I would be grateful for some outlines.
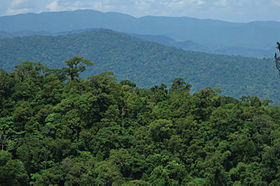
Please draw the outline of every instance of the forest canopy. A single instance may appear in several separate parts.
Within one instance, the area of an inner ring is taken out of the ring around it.
[[[129,80],[118,82],[113,76],[112,72],[105,72],[83,79],[79,78],[84,68],[93,63],[81,57],[75,57],[65,62],[66,66],[59,69],[50,69],[40,63],[26,62],[16,66],[11,73],[0,69],[0,181],[2,185],[38,185],[42,184],[93,185],[201,185],[275,185],[280,182],[280,125],[280,107],[269,106],[270,99],[262,101],[257,97],[244,96],[240,99],[218,95],[221,90],[210,87],[206,87],[192,94],[190,93],[191,85],[181,78],[175,78],[170,88],[163,84],[144,89]]]

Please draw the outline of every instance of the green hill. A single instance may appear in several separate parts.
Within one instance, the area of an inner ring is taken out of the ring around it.
[[[94,30],[94,31],[58,36],[36,36],[20,37],[0,40],[0,67],[6,70],[10,71],[18,64],[24,61],[30,61],[39,62],[50,67],[55,68],[61,67],[64,61],[74,56],[82,56],[89,59],[96,64],[84,73],[87,76],[105,71],[113,71],[118,80],[128,79],[136,83],[141,87],[150,87],[156,84],[164,83],[170,85],[173,79],[177,77],[183,78],[189,83],[193,85],[192,90],[196,91],[207,86],[217,87],[223,90],[223,95],[232,96],[238,98],[244,95],[258,96],[262,99],[272,99],[277,103],[280,85],[276,70],[274,68],[274,63],[272,59],[260,59],[209,54],[198,52],[192,52],[165,46],[151,42],[145,41],[120,33],[107,30]]]

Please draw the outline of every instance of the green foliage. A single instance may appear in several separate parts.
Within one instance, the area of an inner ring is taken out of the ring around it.
[[[68,62],[78,62],[65,68],[73,68],[76,74],[65,74],[71,81],[66,81],[57,72],[62,69],[48,69],[38,63],[24,63],[16,67],[13,72],[0,71],[0,77],[7,82],[0,82],[9,93],[0,88],[1,103],[0,118],[0,185],[159,185],[278,185],[280,178],[280,107],[268,106],[268,100],[262,101],[257,97],[244,96],[239,100],[229,97],[219,96],[221,90],[209,87],[204,88],[192,94],[190,91],[191,85],[180,78],[175,78],[170,89],[164,84],[147,89],[137,87],[135,83],[125,80],[118,83],[111,72],[106,72],[90,77],[86,80],[80,79],[78,73],[84,70],[83,58],[75,57]]]
[[[67,64],[68,68],[63,68],[62,71],[66,72],[70,79],[70,80],[79,79],[79,72],[81,72],[85,71],[86,67],[87,66],[92,65],[94,64],[87,59],[83,59],[83,57],[76,56],[64,62]]]
[[[0,67],[11,72],[14,66],[18,65],[23,61],[39,61],[50,68],[62,68],[64,59],[68,59],[67,66],[59,70],[54,70],[46,72],[56,74],[60,80],[79,79],[79,75],[89,63],[88,59],[95,62],[94,67],[89,66],[80,77],[84,78],[107,71],[111,71],[115,73],[115,77],[119,80],[129,80],[137,83],[138,87],[146,88],[155,86],[159,86],[163,83],[168,87],[172,87],[172,82],[175,78],[180,77],[184,79],[188,83],[192,85],[192,91],[198,91],[207,86],[218,87],[223,90],[222,95],[238,98],[242,96],[257,96],[263,99],[271,99],[277,104],[279,100],[279,82],[276,77],[277,73],[272,59],[261,59],[236,56],[230,56],[209,54],[198,52],[187,51],[150,42],[141,40],[121,33],[101,29],[73,34],[54,36],[36,36],[22,37],[0,40]],[[36,77],[32,70],[30,70],[30,66],[34,69],[40,67],[38,64],[22,64],[15,70],[19,80],[27,76],[31,76]],[[21,88],[25,97],[32,88],[31,82],[26,81],[18,88]],[[174,88],[178,87],[180,80],[177,79],[174,83]],[[134,85],[124,81],[123,84],[133,87]],[[257,42],[250,46],[264,43],[262,42]],[[28,87],[29,88],[25,91],[20,87]],[[71,58],[74,56],[83,56],[86,58],[78,57]],[[220,40],[220,34],[218,39],[214,41]],[[182,29],[185,31],[190,29]],[[44,73],[43,69],[40,73]],[[191,88],[187,86],[184,88]]]
[[[280,58],[277,53],[275,53],[275,57],[274,57],[276,65],[276,67],[279,72],[280,75]],[[277,48],[279,52],[280,50],[280,44],[278,41],[277,43]]]
[[[28,179],[29,181],[28,175],[24,167],[23,163],[19,160],[15,160],[9,159],[4,165],[0,166],[0,179],[1,185],[24,185],[28,184]],[[1,154],[1,158],[2,160],[3,153],[2,151]]]

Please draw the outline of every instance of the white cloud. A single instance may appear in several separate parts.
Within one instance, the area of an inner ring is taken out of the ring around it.
[[[197,3],[198,5],[202,5],[206,3],[202,0],[198,0]]]
[[[280,0],[0,0],[0,15],[9,15],[28,12],[58,11],[82,9],[93,9],[104,12],[108,12],[111,11],[124,13],[139,17],[147,15],[170,16],[186,16],[202,18],[222,19],[225,20],[236,21],[261,20],[269,19],[272,20],[280,20],[280,14],[278,15],[280,8]]]
[[[220,0],[214,3],[214,4],[218,6],[227,6],[228,5],[228,1],[226,0]]]
[[[102,2],[94,2],[93,4],[92,2],[91,8],[96,10],[103,11],[105,10],[103,10],[103,6]]]
[[[5,15],[13,15],[27,13],[31,11],[31,10],[27,8],[19,9],[12,9],[10,8],[6,10]]]
[[[56,0],[52,2],[47,5],[46,8],[50,11],[59,11],[60,9],[58,4],[58,0]]]
[[[162,3],[165,6],[169,8],[175,9],[179,8],[179,9],[183,8],[187,6],[199,6],[205,4],[205,1],[203,0],[173,0],[169,1],[166,1]]]
[[[11,4],[10,5],[11,8],[14,8],[20,5],[21,5],[27,1],[25,0],[12,0]]]
[[[12,1],[7,4],[6,2],[6,8],[1,7],[1,9],[5,9],[4,10],[2,14],[7,15],[12,15],[26,13],[31,11],[33,10],[27,7],[25,7],[25,2],[26,4],[27,0],[12,0]]]
[[[147,10],[151,8],[150,5],[152,4],[150,2],[141,0],[137,0],[136,2],[135,0],[135,5],[137,8],[138,9],[143,10]]]
[[[272,4],[278,6],[280,6],[280,1],[278,0],[272,0]]]

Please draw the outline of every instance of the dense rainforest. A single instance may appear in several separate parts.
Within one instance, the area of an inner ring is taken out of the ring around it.
[[[51,69],[36,62],[25,62],[16,66],[11,73],[0,69],[0,185],[90,185],[234,185],[277,185],[280,181],[280,108],[275,106],[269,106],[270,99],[261,101],[258,97],[243,96],[239,99],[219,95],[221,90],[216,88],[206,87],[191,94],[191,85],[186,81],[180,78],[175,78],[169,88],[164,84],[147,88],[140,88],[134,83],[128,80],[118,81],[113,77],[113,73],[108,71],[82,79],[79,74],[92,64],[89,60],[76,56],[66,61],[64,67],[57,69]]]
[[[174,47],[168,47],[155,43],[138,39],[125,34],[109,30],[99,29],[91,31],[57,36],[42,36],[38,35],[26,37],[19,37],[0,40],[0,68],[11,72],[15,66],[24,61],[29,61],[40,62],[44,65],[54,68],[62,68],[64,60],[76,56],[83,56],[89,59],[95,63],[95,67],[89,67],[82,76],[85,78],[108,70],[114,72],[116,77],[119,81],[128,79],[135,83],[142,88],[148,88],[163,83],[170,87],[173,79],[180,77],[186,80],[193,86],[191,91],[198,91],[206,86],[217,87],[223,90],[222,95],[238,98],[242,96],[257,96],[261,99],[272,99],[275,104],[279,104],[280,96],[280,83],[278,79],[273,59],[264,59],[250,58],[238,56],[232,56],[208,54],[200,52],[185,51]]]

